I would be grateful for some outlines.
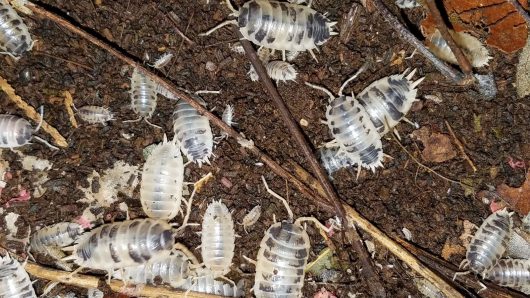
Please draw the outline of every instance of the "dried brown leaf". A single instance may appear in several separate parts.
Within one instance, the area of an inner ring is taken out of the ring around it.
[[[452,144],[449,136],[444,134],[433,132],[435,133],[430,132],[430,129],[426,127],[423,127],[413,132],[412,135],[423,143],[424,148],[422,154],[423,159],[429,162],[438,162],[436,163],[444,162],[453,158],[456,157],[457,154]]]
[[[442,249],[441,255],[444,260],[448,260],[454,255],[461,255],[465,254],[466,250],[464,247],[456,243],[451,243],[455,241],[452,241],[448,239],[447,239]]]
[[[530,94],[530,39],[527,39],[526,44],[522,50],[519,55],[519,61],[517,65],[516,80],[516,88],[518,97],[522,98]]]
[[[497,191],[502,198],[508,203],[513,210],[524,216],[530,212],[530,172],[528,172],[526,179],[522,186],[518,188],[513,188],[504,184],[497,187]]]

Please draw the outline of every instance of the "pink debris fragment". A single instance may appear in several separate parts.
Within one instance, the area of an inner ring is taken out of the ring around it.
[[[315,293],[316,294],[312,297],[315,298],[337,298],[333,293],[328,291],[323,287],[319,292]]]
[[[506,207],[506,204],[504,202],[500,201],[498,201],[492,200],[490,204],[490,209],[492,212],[493,213]]]
[[[27,190],[22,188],[19,193],[18,197],[13,198],[8,201],[5,205],[6,207],[10,207],[10,204],[16,202],[22,202],[29,201],[31,197],[31,195]]]
[[[222,183],[224,187],[225,185],[225,187],[230,189],[233,185],[229,179],[225,177],[222,177],[221,180],[221,185]]]
[[[76,219],[75,218],[75,222],[82,226],[84,229],[88,229],[92,228],[92,225],[90,221],[83,216],[81,216]]]
[[[524,169],[525,167],[525,162],[521,160],[516,160],[514,159],[510,156],[508,156],[508,158],[507,162],[512,169],[520,169],[518,168]]]
[[[329,221],[326,222],[326,227],[330,229],[328,233],[327,232],[328,236],[329,237],[333,237],[334,233],[335,235],[334,225]]]
[[[6,172],[5,171],[4,176],[2,180],[6,181],[11,179],[13,178],[13,174],[12,176],[11,172]]]

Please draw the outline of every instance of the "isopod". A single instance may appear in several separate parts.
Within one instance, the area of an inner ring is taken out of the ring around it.
[[[34,43],[28,30],[28,28],[22,19],[6,0],[0,0],[0,50],[2,54],[6,54],[16,59],[20,57],[24,52],[29,51],[33,48]]]
[[[114,116],[112,112],[106,107],[87,105],[89,106],[84,106],[78,109],[77,110],[77,114],[82,120],[91,124],[95,124],[100,123],[106,126],[106,122],[114,120]]]
[[[286,82],[290,80],[295,81],[297,77],[297,72],[292,64],[284,61],[272,61],[266,64],[267,74],[274,80],[278,83],[279,81]]]
[[[330,37],[337,34],[332,28],[337,22],[330,22],[327,17],[307,6],[283,2],[262,0],[252,0],[245,3],[239,10],[235,10],[229,0],[227,0],[228,7],[232,10],[232,14],[238,18],[237,20],[227,20],[202,35],[208,35],[220,28],[230,24],[238,26],[241,34],[247,39],[259,46],[281,51],[285,61],[285,51],[308,51],[316,61],[316,57],[312,50],[328,41]]]
[[[245,215],[243,219],[241,224],[243,225],[244,231],[248,233],[246,229],[251,226],[255,224],[259,219],[261,215],[261,207],[262,206],[258,205],[251,209],[248,214]]]
[[[65,247],[74,243],[77,239],[83,232],[83,229],[80,224],[67,222],[62,222],[49,226],[45,227],[37,231],[31,236],[30,241],[30,247],[32,251],[44,254],[48,254],[48,248],[53,247]]]
[[[209,159],[213,153],[213,135],[208,118],[198,113],[199,112],[188,103],[180,99],[173,114],[173,130],[184,154],[189,160],[197,163],[200,168],[203,163],[210,163]],[[201,105],[206,105],[203,99],[194,94],[192,95]]]
[[[8,255],[4,257],[0,257],[0,297],[5,298],[18,297],[37,298],[28,274],[19,262]]]
[[[131,267],[126,267],[114,273],[114,277],[122,280],[127,284],[143,285],[146,284],[155,284],[155,280],[158,278],[162,283],[166,283],[175,288],[180,287],[186,283],[187,279],[191,274],[189,266],[190,262],[184,254],[179,251],[175,251],[174,253],[168,256],[160,257],[154,257],[146,263],[142,265]]]
[[[179,212],[182,201],[182,197],[184,177],[184,167],[180,149],[175,140],[168,142],[164,134],[164,141],[156,146],[148,157],[143,168],[140,192],[140,199],[144,212],[151,218],[170,220],[174,218]]]
[[[515,259],[530,259],[530,243],[520,235],[518,229],[514,229],[508,238],[506,245],[506,256]]]
[[[330,176],[335,172],[343,168],[349,168],[354,166],[355,162],[351,159],[347,153],[341,150],[339,146],[335,146],[331,147],[323,147],[319,149],[320,157],[321,162],[324,168]]]
[[[207,209],[203,217],[201,237],[201,253],[204,265],[207,269],[211,270],[215,277],[222,276],[229,272],[234,254],[235,244],[235,235],[234,226],[231,214],[226,206],[221,201],[215,201],[208,205]]]
[[[461,266],[468,267],[473,272],[481,275],[483,278],[492,267],[496,265],[498,261],[502,256],[504,254],[507,240],[512,228],[512,222],[511,213],[504,209],[492,214],[484,221],[471,240],[466,253],[466,258],[461,264]]]
[[[500,259],[494,267],[487,271],[485,275],[485,278],[492,281],[497,284],[503,286],[518,288],[521,288],[530,284],[530,260],[526,259]]]
[[[457,46],[458,46],[462,49],[463,53],[469,61],[473,67],[477,68],[488,65],[490,59],[492,58],[489,54],[488,50],[478,39],[471,35],[463,32],[456,32],[450,29],[449,32]],[[458,64],[457,59],[438,29],[430,37],[429,48],[434,54],[443,60],[453,64]]]
[[[172,53],[165,53],[161,56],[151,65],[150,66],[156,69],[158,69],[162,68],[168,64],[174,56]]]
[[[201,293],[212,294],[221,296],[226,297],[243,297],[245,293],[244,292],[244,285],[242,280],[236,285],[232,285],[224,283],[215,279],[213,274],[206,269],[200,269],[196,271],[198,275],[187,279],[186,285],[181,286],[181,289],[188,290]]]
[[[68,261],[72,260],[78,265],[83,268],[88,268],[108,271],[110,276],[112,275],[112,270],[132,266],[143,264],[155,257],[163,257],[170,254],[174,241],[173,231],[171,225],[165,221],[152,219],[135,219],[103,225],[80,236],[72,247],[65,248],[65,250],[73,250],[72,255],[62,260]]]
[[[396,0],[395,3],[398,7],[404,9],[409,8],[413,8],[418,7],[421,5],[415,0]]]
[[[130,92],[131,96],[131,105],[134,112],[140,116],[137,120],[129,120],[124,122],[134,122],[139,121],[143,119],[150,125],[155,127],[160,128],[160,127],[149,122],[149,120],[152,116],[156,108],[157,102],[157,84],[152,80],[144,74],[140,72],[137,68],[135,68],[132,75],[131,80],[131,88]]]
[[[447,298],[447,296],[441,291],[432,283],[426,279],[417,277],[413,279],[414,283],[416,286],[418,290],[424,297],[429,298]]]
[[[35,139],[43,143],[49,147],[58,151],[57,147],[53,146],[43,139],[33,134],[39,131],[43,121],[43,111],[42,107],[40,111],[41,119],[37,127],[33,129],[30,123],[26,120],[17,116],[4,114],[0,114],[0,148],[14,148],[18,147],[23,146],[29,143],[31,139]]]

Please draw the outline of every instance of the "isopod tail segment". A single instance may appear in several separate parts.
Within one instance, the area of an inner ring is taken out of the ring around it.
[[[33,133],[35,133],[39,131],[42,126],[44,119],[44,107],[42,106],[39,107],[40,120],[38,124]],[[43,139],[37,136],[33,135],[33,138],[49,147],[50,148],[54,150],[59,150],[59,148],[52,145],[50,143]]]

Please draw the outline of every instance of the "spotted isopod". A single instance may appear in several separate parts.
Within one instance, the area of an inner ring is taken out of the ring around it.
[[[516,289],[521,288],[530,284],[530,260],[526,259],[500,259],[494,267],[487,271],[485,275],[485,278],[492,281],[498,285],[516,288]]]
[[[129,120],[123,122],[135,122],[139,121],[143,119],[150,125],[155,127],[160,128],[160,127],[149,122],[149,120],[152,116],[156,108],[157,102],[157,84],[147,76],[139,71],[137,68],[135,68],[132,75],[131,80],[131,105],[134,112],[140,116],[137,120]]]
[[[251,226],[255,224],[259,219],[261,215],[261,206],[257,205],[246,214],[243,219],[241,225],[243,225],[244,231],[248,233],[246,229]]]
[[[171,220],[177,215],[181,207],[184,177],[184,166],[179,146],[175,140],[168,142],[164,134],[164,141],[156,146],[145,162],[143,169],[140,193],[140,199],[143,210],[149,217],[159,219]]]
[[[321,163],[327,172],[330,176],[335,172],[343,168],[349,168],[354,166],[355,162],[351,159],[347,153],[343,151],[337,145],[332,147],[323,147],[319,149]]]
[[[175,136],[179,143],[182,151],[190,161],[196,162],[200,168],[203,163],[210,163],[209,159],[213,153],[213,135],[208,118],[202,115],[188,103],[182,100],[177,102],[177,106],[173,114],[173,129]],[[203,99],[195,94],[191,94],[196,100],[203,105],[206,105]]]
[[[1,54],[6,54],[16,59],[20,57],[23,53],[32,49],[34,43],[28,30],[28,28],[22,19],[6,0],[0,0],[0,48]]]
[[[30,123],[26,120],[17,116],[4,114],[0,114],[0,148],[14,148],[18,147],[23,146],[29,143],[31,139],[35,139],[43,143],[49,147],[58,150],[58,147],[53,146],[43,139],[33,134],[39,131],[43,121],[43,111],[41,107],[41,119],[37,127],[33,129]]]
[[[31,251],[40,253],[47,254],[50,247],[64,247],[70,245],[76,241],[79,236],[83,233],[83,229],[80,225],[76,223],[64,222],[60,222],[43,228],[37,231],[31,235],[30,240],[30,245]]]
[[[114,120],[114,116],[112,112],[106,107],[87,105],[89,106],[84,106],[78,109],[77,110],[77,114],[82,120],[91,124],[95,124],[100,123],[106,126],[106,122]]]
[[[4,257],[0,257],[0,298],[25,297],[29,298],[32,297],[37,298],[30,279],[28,274],[19,262],[8,255]]]
[[[227,207],[221,201],[214,201],[209,204],[203,217],[201,237],[201,254],[205,267],[212,271],[215,277],[222,276],[229,272],[234,254],[235,244],[235,235],[234,226],[231,214]]]
[[[468,267],[471,271],[484,277],[491,268],[496,265],[498,261],[502,256],[504,254],[507,240],[512,228],[512,222],[511,213],[504,209],[492,214],[484,221],[471,240],[466,253],[466,258],[461,264],[464,268]],[[460,275],[465,273],[456,273]]]
[[[169,256],[174,243],[174,237],[171,225],[165,221],[152,219],[135,219],[103,225],[91,231],[85,232],[76,242],[72,247],[65,248],[65,250],[73,250],[72,255],[62,260],[68,261],[72,260],[78,265],[83,268],[88,268],[108,271],[110,276],[112,275],[112,270],[132,266],[143,264],[155,257]]]
[[[266,64],[267,74],[274,80],[278,83],[280,81],[284,82],[291,81],[295,81],[297,77],[297,72],[292,64],[284,61],[272,61]]]
[[[285,61],[285,51],[308,51],[316,61],[316,57],[312,50],[328,41],[330,37],[337,34],[332,28],[337,22],[329,22],[327,17],[307,6],[297,4],[263,0],[252,0],[245,3],[239,10],[235,10],[229,0],[227,0],[227,5],[232,11],[232,15],[237,17],[237,20],[227,20],[202,35],[208,35],[220,28],[229,24],[237,25],[241,34],[247,39],[257,45],[275,50],[281,50]]]

